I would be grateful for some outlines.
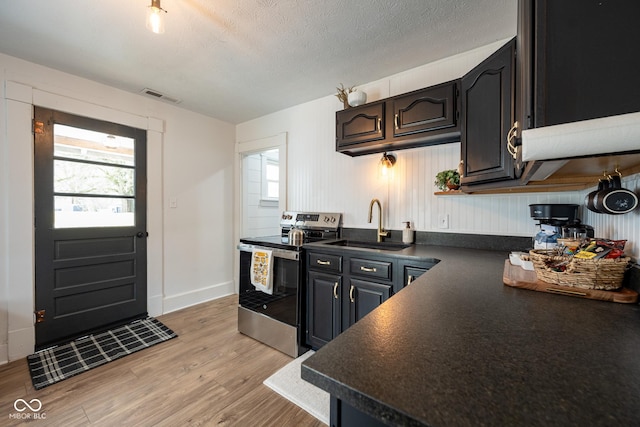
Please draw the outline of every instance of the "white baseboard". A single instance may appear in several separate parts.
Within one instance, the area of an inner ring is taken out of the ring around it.
[[[170,296],[164,297],[164,314],[179,310],[185,308],[205,302],[235,293],[233,280],[211,286],[206,288]]]
[[[6,344],[0,344],[0,365],[3,365],[8,363],[8,345]]]
[[[163,312],[163,300],[162,295],[155,295],[157,296],[152,296],[148,298],[147,303],[147,311],[150,316],[160,316]]]
[[[14,331],[9,331],[8,336],[8,358],[9,362],[23,358],[33,353],[35,348],[35,331],[33,326]]]

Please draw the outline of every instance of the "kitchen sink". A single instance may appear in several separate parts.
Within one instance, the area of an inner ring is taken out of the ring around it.
[[[353,240],[336,240],[338,241],[324,243],[328,245],[335,246],[358,248],[381,250],[396,251],[402,250],[411,246],[409,245],[400,243],[388,242],[355,241]]]

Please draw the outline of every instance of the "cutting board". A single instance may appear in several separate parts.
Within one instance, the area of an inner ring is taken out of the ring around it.
[[[638,303],[638,294],[636,291],[626,288],[614,291],[584,289],[550,284],[537,279],[535,271],[524,270],[522,267],[512,265],[509,260],[505,260],[503,276],[503,281],[505,285],[517,288],[527,289],[537,291],[583,298],[620,303]]]

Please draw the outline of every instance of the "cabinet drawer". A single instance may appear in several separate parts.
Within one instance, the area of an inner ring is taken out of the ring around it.
[[[357,275],[363,277],[376,278],[386,280],[392,280],[392,263],[390,262],[367,260],[368,259],[351,258],[350,263],[350,274]]]
[[[309,263],[308,268],[314,270],[331,272],[342,273],[342,257],[338,255],[334,255],[318,253],[311,252],[309,255]]]

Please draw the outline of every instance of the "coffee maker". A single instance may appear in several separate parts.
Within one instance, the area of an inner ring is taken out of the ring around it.
[[[552,249],[558,246],[557,239],[562,238],[581,240],[594,237],[594,230],[591,226],[584,224],[577,218],[579,205],[575,204],[530,204],[530,214],[533,219],[538,221],[540,230],[534,237],[534,249]]]

